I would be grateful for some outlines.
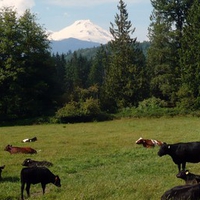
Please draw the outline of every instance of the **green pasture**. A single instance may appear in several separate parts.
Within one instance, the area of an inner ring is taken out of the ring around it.
[[[49,168],[53,173],[60,176],[62,187],[58,188],[52,184],[48,184],[46,188],[46,193],[43,197],[40,184],[31,186],[31,196],[28,200],[159,200],[162,194],[173,186],[185,184],[182,180],[176,178],[178,169],[169,156],[158,157],[157,153],[159,148],[146,149],[134,142],[140,137],[162,140],[168,143],[195,141],[200,140],[200,119],[191,117],[176,117],[174,118],[156,118],[148,119],[144,118],[138,119],[124,119],[105,122],[101,122],[70,124],[39,125],[25,126],[0,127],[0,166],[5,164],[6,166],[2,173],[3,180],[0,181],[0,200],[20,200],[20,172],[22,168],[21,164],[25,158],[30,158],[36,160],[46,160],[51,162],[55,165]],[[32,155],[19,154],[11,155],[7,152],[3,150],[8,143],[14,146],[29,146],[39,151],[38,154]],[[193,173],[200,174],[200,164],[187,163],[187,168]],[[22,139],[34,137],[35,135],[39,141],[32,143],[21,143]],[[26,192],[24,192],[26,200],[27,198]]]

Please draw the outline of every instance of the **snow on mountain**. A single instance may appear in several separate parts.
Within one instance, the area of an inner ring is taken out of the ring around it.
[[[112,38],[111,34],[107,31],[101,28],[101,27],[94,24],[89,20],[79,20],[77,21],[76,21],[71,25],[57,32],[54,32],[50,34],[49,39],[51,40],[58,41],[70,38],[75,38],[81,40],[105,44],[112,39]]]

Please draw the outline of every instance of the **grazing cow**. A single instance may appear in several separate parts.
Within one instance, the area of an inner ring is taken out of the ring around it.
[[[159,157],[160,156],[163,156],[168,154],[172,159],[175,164],[177,164],[179,172],[181,169],[181,164],[182,166],[182,170],[185,170],[186,166],[186,162],[195,163],[196,163],[200,162],[200,142],[189,142],[187,143],[183,143],[169,144],[163,143],[160,148],[158,152]]]
[[[10,152],[10,154],[22,153],[27,154],[33,154],[37,153],[37,151],[29,147],[14,147],[11,145],[7,145],[4,150]]]
[[[37,137],[34,137],[30,139],[28,138],[27,138],[23,140],[21,141],[25,143],[26,142],[33,142],[37,141]]]
[[[197,175],[189,172],[189,170],[183,170],[179,172],[176,176],[178,178],[180,178],[184,180],[187,185],[190,185],[200,183],[200,175]]]
[[[200,200],[200,184],[196,184],[194,185],[190,185],[178,186],[174,187],[171,189],[167,191],[161,196],[161,200]]]
[[[164,143],[162,142],[157,140],[151,139],[143,139],[141,136],[136,142],[136,144],[142,144],[143,146],[144,147],[149,148],[157,146],[160,146]]]
[[[43,192],[43,195],[45,192],[46,184],[51,183],[52,183],[58,187],[61,187],[60,179],[59,176],[55,176],[48,168],[42,167],[34,167],[32,168],[23,168],[21,171],[21,200],[24,200],[23,193],[25,185],[26,183],[26,191],[29,198],[30,196],[30,188],[31,184],[34,184],[41,183],[42,188]]]
[[[27,160],[26,158],[22,164],[22,166],[33,167],[42,167],[46,166],[49,167],[54,165],[50,162],[46,161],[36,161],[29,158]]]
[[[0,167],[0,179],[2,179],[1,175],[2,171],[5,167],[5,165],[4,165]]]

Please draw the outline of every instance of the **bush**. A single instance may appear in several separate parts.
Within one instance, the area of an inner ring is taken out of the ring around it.
[[[109,120],[113,118],[109,115],[105,113],[101,112],[98,100],[91,98],[88,99],[86,99],[86,101],[78,103],[73,101],[68,103],[62,108],[57,111],[54,121],[56,121],[62,123],[68,123],[83,122],[96,121],[100,121]]]
[[[153,98],[146,99],[141,102],[139,102],[139,105],[137,109],[139,110],[146,111],[157,109],[166,107],[167,105],[168,104],[164,101],[158,98],[152,97]]]
[[[95,115],[93,116],[100,114],[101,112],[98,100],[97,99],[89,98],[90,99],[86,99],[86,101],[81,104],[81,109],[82,115],[90,116],[91,114],[91,116]]]

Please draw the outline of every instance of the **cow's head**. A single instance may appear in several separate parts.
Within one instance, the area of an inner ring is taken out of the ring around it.
[[[12,147],[12,145],[7,145],[4,150],[6,151],[10,151]]]
[[[143,138],[141,136],[138,140],[137,139],[135,143],[138,144],[143,144]]]
[[[61,187],[61,181],[58,175],[56,175],[55,178],[54,186],[55,184],[57,187]]]
[[[192,174],[188,171],[190,170],[183,170],[179,172],[176,176],[178,178],[180,178],[186,180],[187,176],[188,176]]]
[[[158,150],[158,154],[160,157],[165,155],[168,154],[170,147],[170,145],[169,145],[164,142],[160,147],[159,152]]]
[[[28,158],[24,160],[22,164],[22,166],[29,166],[30,164],[31,162],[32,164],[32,160],[29,158]]]

